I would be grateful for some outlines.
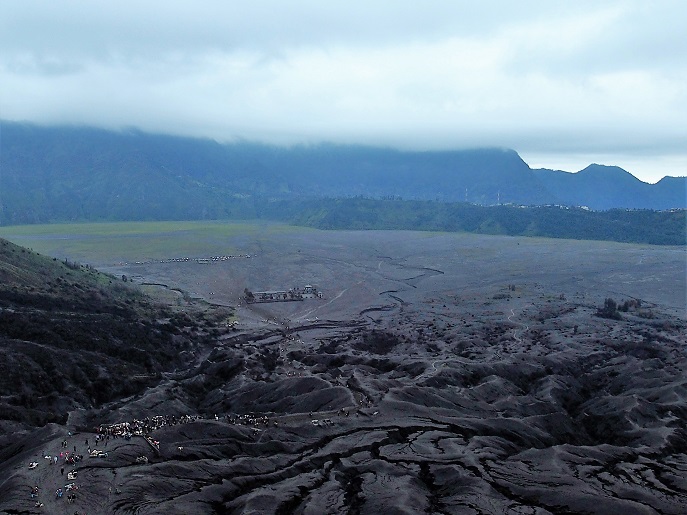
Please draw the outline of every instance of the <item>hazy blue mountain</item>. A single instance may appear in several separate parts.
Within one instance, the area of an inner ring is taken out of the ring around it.
[[[687,177],[665,177],[653,186],[651,194],[654,200],[655,209],[670,209],[676,207],[687,207]]]
[[[347,196],[391,197],[419,200],[461,201],[489,205],[506,202],[543,203],[550,199],[550,195],[533,175],[527,165],[515,151],[503,149],[484,149],[438,152],[405,152],[387,149],[329,145],[321,145],[312,147],[299,147],[284,152],[283,162],[288,163],[291,191],[298,194],[334,197]]]
[[[593,165],[577,174],[544,170],[531,170],[515,151],[506,149],[484,149],[453,151],[407,152],[384,148],[325,144],[310,146],[280,147],[244,142],[221,144],[211,140],[148,134],[135,130],[115,132],[85,127],[44,127],[28,124],[0,122],[0,224],[31,223],[64,220],[122,220],[223,218],[255,214],[257,201],[337,197],[399,198],[494,205],[500,202],[524,205],[556,204],[585,205],[595,209],[623,207],[664,209],[685,206],[685,179],[667,178],[656,185],[645,184],[619,168]]]
[[[532,171],[548,191],[558,198],[561,203],[568,205],[585,206],[598,210],[617,208],[664,209],[684,207],[687,202],[686,195],[687,177],[665,177],[655,186],[641,181],[623,169],[615,166],[592,164],[577,173],[572,173],[542,169]]]

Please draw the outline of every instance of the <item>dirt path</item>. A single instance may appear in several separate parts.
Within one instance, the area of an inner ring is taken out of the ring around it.
[[[297,315],[293,318],[296,320],[301,320],[315,312],[331,304],[338,299],[344,295],[348,290],[354,286],[357,286],[363,283],[365,281],[359,281],[352,286],[344,289],[337,294],[337,295],[327,302],[314,308],[309,310],[303,314]]]
[[[510,309],[511,313],[512,314],[507,317],[508,322],[514,323],[518,324],[522,326],[524,325],[524,329],[522,329],[521,333],[523,334],[529,330],[529,325],[520,323],[521,322],[513,322],[512,318],[516,315],[513,308]],[[518,335],[518,329],[513,329],[513,337],[519,345],[520,344],[521,344],[523,340]]]

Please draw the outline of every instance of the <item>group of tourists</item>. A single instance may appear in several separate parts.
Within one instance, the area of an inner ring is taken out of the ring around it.
[[[230,414],[225,415],[225,420],[230,423],[233,424],[252,426],[256,427],[261,425],[268,426],[270,422],[269,416],[263,415],[258,415],[246,414],[242,415]],[[218,420],[219,418],[216,414],[214,419]]]
[[[61,442],[61,452],[55,455],[49,454],[44,450],[43,456],[56,472],[59,467],[58,485],[65,472],[67,466],[74,465],[83,459],[83,455],[77,453],[77,446],[73,445],[73,450],[64,450],[69,447],[67,438]],[[66,473],[66,478],[69,482],[62,487],[58,487],[54,492],[55,500],[59,500],[65,497],[70,504],[77,500],[77,494],[78,486],[74,481],[77,475],[77,471],[71,470]],[[30,496],[34,503],[34,508],[41,508],[45,507],[45,503],[39,499],[41,488],[37,484],[30,489]],[[29,470],[35,470],[39,466],[38,462],[34,461],[29,464]],[[72,433],[68,432],[68,437],[72,438]]]
[[[113,424],[104,424],[96,427],[97,439],[108,441],[109,437],[130,439],[133,436],[145,436],[158,429],[164,426],[172,426],[192,422],[201,418],[199,415],[184,415],[180,416],[172,415],[158,415],[151,417],[146,417],[142,419],[134,419],[129,422],[124,422]]]
[[[145,437],[155,447],[159,450],[159,442],[153,441],[149,436],[152,432],[165,426],[172,426],[189,423],[200,420],[213,419],[217,421],[221,420],[234,425],[250,426],[254,428],[265,427],[272,425],[277,426],[278,422],[263,414],[236,414],[228,413],[228,414],[205,417],[201,415],[159,415],[112,424],[103,424],[95,428],[96,434],[96,446],[98,440],[107,442],[111,438],[124,438],[128,440],[133,436]],[[372,406],[371,400],[364,396],[360,402],[361,406]],[[349,409],[342,408],[335,413],[341,416],[349,416]]]

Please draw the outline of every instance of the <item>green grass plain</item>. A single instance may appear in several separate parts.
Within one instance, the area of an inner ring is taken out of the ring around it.
[[[105,262],[158,259],[181,257],[204,257],[245,252],[245,246],[239,251],[233,244],[238,241],[250,242],[253,252],[259,250],[260,243],[277,235],[317,231],[312,229],[276,223],[233,221],[153,221],[149,222],[117,222],[0,226],[0,237],[45,255],[84,262]]]

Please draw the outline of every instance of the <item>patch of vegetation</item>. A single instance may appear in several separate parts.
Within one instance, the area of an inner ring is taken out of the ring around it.
[[[615,210],[596,212],[578,208],[563,208],[555,206],[531,207],[501,206],[481,206],[464,203],[441,203],[428,201],[381,200],[357,198],[345,199],[312,200],[307,202],[278,202],[264,214],[296,224],[324,229],[385,230],[410,230],[460,232],[573,239],[599,240],[666,245],[685,245],[687,241],[687,211]]]
[[[596,315],[602,318],[617,320],[621,320],[622,318],[618,310],[618,306],[615,300],[611,298],[605,298],[603,307],[598,309]]]
[[[183,257],[207,257],[213,255],[238,254],[238,250],[226,244],[235,236],[246,236],[257,242],[263,239],[270,239],[277,235],[311,231],[313,229],[293,226],[277,222],[224,220],[220,221],[147,221],[80,223],[63,223],[9,226],[0,226],[0,236],[24,246],[30,247],[46,255],[65,256],[65,238],[69,238],[68,253],[71,260],[107,262],[132,260],[139,256],[141,260]],[[198,256],[199,248],[203,249],[204,255]]]

